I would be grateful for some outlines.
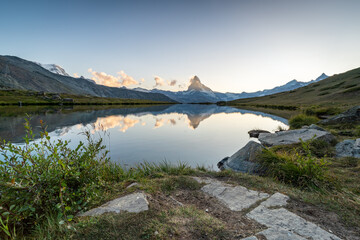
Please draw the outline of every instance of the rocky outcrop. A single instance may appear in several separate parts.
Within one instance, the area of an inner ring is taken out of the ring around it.
[[[99,207],[90,210],[86,212],[79,215],[79,216],[83,217],[84,216],[97,216],[109,212],[119,213],[123,211],[137,213],[148,210],[148,206],[149,204],[146,198],[145,194],[140,192],[141,193],[135,193],[118,198],[107,203]]]
[[[320,121],[319,123],[325,125],[338,124],[345,123],[360,122],[360,106],[356,106],[342,113],[331,118]]]
[[[230,157],[225,158],[218,163],[218,167],[222,170],[229,169],[236,171],[248,173],[256,173],[259,169],[260,165],[256,162],[256,158],[263,148],[264,147],[260,144],[256,142],[252,141],[248,142],[245,146],[235,153]]]
[[[301,129],[285,131],[281,131],[276,133],[261,133],[258,138],[261,143],[265,146],[269,146],[286,145],[290,144],[299,143],[302,141],[307,141],[313,139],[320,139],[329,142],[335,140],[335,137],[330,133],[326,131],[321,131],[316,129],[312,129],[308,128],[309,129]]]
[[[344,141],[339,143],[335,146],[336,152],[336,156],[339,157],[353,157],[360,158],[360,138],[359,138],[355,140],[344,140]]]
[[[257,138],[258,138],[259,134],[262,133],[270,133],[269,131],[263,130],[250,130],[248,133],[250,137]]]

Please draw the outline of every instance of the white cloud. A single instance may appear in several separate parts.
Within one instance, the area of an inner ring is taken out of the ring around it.
[[[123,71],[117,72],[118,76],[109,75],[104,72],[98,72],[94,71],[91,67],[90,69],[89,67],[88,72],[92,74],[93,77],[91,79],[95,81],[98,84],[107,86],[112,87],[118,87],[134,85],[138,85],[140,83],[137,81],[132,77],[128,75]]]
[[[170,86],[175,86],[177,84],[177,80],[166,81],[162,78],[158,76],[154,76],[155,83],[154,87],[159,87],[167,85]]]
[[[155,83],[154,87],[161,86],[162,86],[166,83],[165,82],[161,77],[157,76],[154,77]]]

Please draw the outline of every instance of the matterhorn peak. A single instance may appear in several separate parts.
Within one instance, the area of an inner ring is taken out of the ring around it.
[[[196,76],[196,75],[190,78],[190,84],[188,88],[188,91],[192,90],[201,91],[211,91],[212,93],[212,90],[206,86],[202,84],[199,78],[199,77]]]

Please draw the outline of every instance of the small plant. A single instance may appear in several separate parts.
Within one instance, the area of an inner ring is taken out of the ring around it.
[[[319,120],[318,118],[314,116],[309,116],[304,114],[300,114],[295,116],[291,118],[290,118],[289,122],[291,130],[292,129],[297,129],[302,127],[302,126],[314,124],[318,122]]]
[[[311,154],[310,145],[310,141],[306,142],[301,141],[301,151],[295,149],[291,152],[280,151],[276,151],[272,149],[264,149],[260,157],[260,161],[265,175],[271,176],[280,181],[289,184],[300,187],[319,188],[320,185],[328,181],[327,176],[327,161],[323,158],[318,159]]]

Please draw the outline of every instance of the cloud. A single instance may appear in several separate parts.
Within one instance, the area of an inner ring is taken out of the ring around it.
[[[127,117],[117,116],[108,116],[110,117],[98,118],[96,121],[94,125],[94,130],[97,131],[102,131],[114,128],[118,128],[120,132],[125,132],[130,128],[134,127],[140,120]]]
[[[124,71],[121,71],[117,73],[120,75],[120,79],[122,80],[121,84],[123,85],[121,86],[137,85],[140,83],[132,78],[134,77],[132,77],[124,73]]]
[[[176,120],[175,119],[171,119],[169,120],[172,125],[176,125]]]
[[[107,74],[104,72],[98,72],[94,71],[91,67],[90,69],[89,67],[88,72],[92,74],[93,77],[91,79],[95,81],[98,84],[107,86],[112,87],[118,87],[134,85],[138,85],[140,83],[137,81],[132,77],[128,75],[123,71],[117,72],[118,76],[114,76]]]
[[[173,81],[168,81],[168,85],[171,86],[175,86],[177,84],[177,80],[171,80]]]
[[[154,76],[155,83],[154,87],[159,87],[167,85],[170,86],[176,86],[177,82],[177,80],[166,81],[162,78],[158,76]]]
[[[81,77],[77,74],[79,73],[75,73],[72,75],[76,78],[80,78]]]
[[[161,86],[165,85],[165,81],[160,77],[158,76],[156,76],[154,77],[155,83],[154,87]]]

